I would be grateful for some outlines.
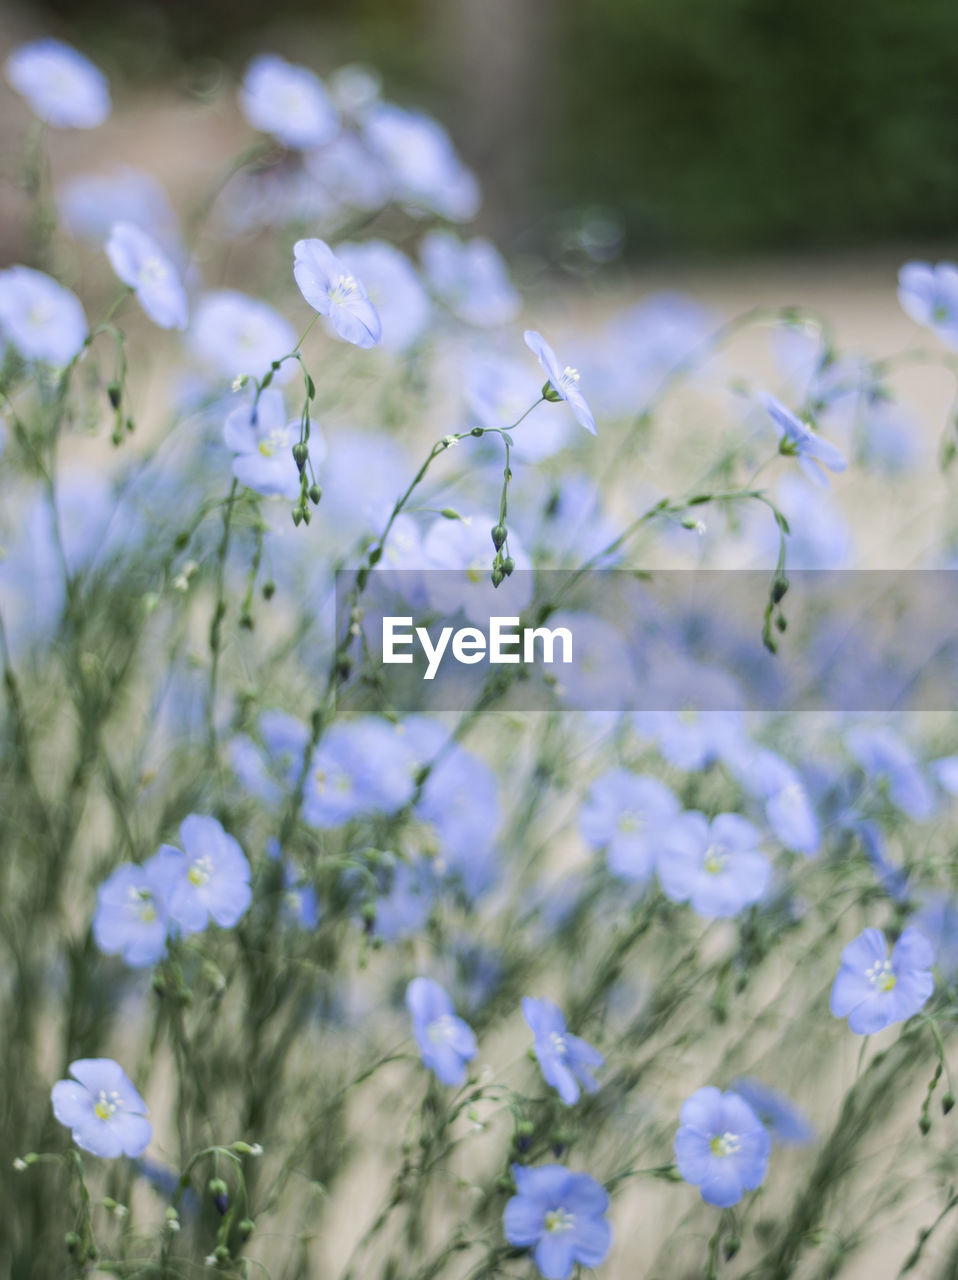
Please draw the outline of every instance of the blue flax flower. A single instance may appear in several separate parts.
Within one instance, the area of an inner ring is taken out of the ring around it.
[[[413,264],[398,248],[383,240],[371,240],[361,243],[346,243],[338,246],[338,257],[352,277],[362,279],[370,300],[380,318],[382,326],[382,346],[389,350],[404,351],[412,347],[422,335],[430,320],[430,302]]]
[[[842,951],[840,967],[832,988],[830,1003],[831,1012],[838,1018],[847,1018],[850,1030],[861,1035],[873,1034],[896,1022],[908,1019],[920,1010],[934,992],[934,979],[930,970],[934,960],[933,946],[917,927],[911,926],[903,931],[889,957],[885,937],[877,928],[866,929]]]
[[[735,1092],[722,1092],[711,1085],[698,1090],[683,1103],[680,1113],[680,1126],[675,1136],[674,1150],[679,1173],[688,1182],[698,1186],[703,1200],[714,1206],[726,1208],[738,1203],[746,1191],[755,1190],[765,1179],[771,1143],[769,1135],[759,1118],[745,1100]]]
[[[589,1268],[599,1266],[607,1258],[612,1238],[611,1228],[605,1216],[609,1203],[608,1193],[592,1175],[572,1172],[560,1164],[530,1168],[514,1165],[512,1171],[518,1192],[506,1204],[503,1216],[503,1229],[507,1241],[515,1247],[533,1249],[536,1266],[545,1280],[568,1280],[576,1263]]]
[[[827,468],[834,472],[843,472],[847,466],[845,458],[835,446],[821,437],[773,396],[763,392],[758,398],[769,415],[780,437],[779,450],[784,455],[796,457],[801,469],[808,479],[821,488],[828,488],[828,480],[822,468]]]
[[[594,416],[578,385],[580,378],[579,371],[569,366],[561,367],[553,349],[538,332],[529,330],[524,333],[525,343],[535,355],[548,378],[543,390],[545,399],[566,401],[580,425],[593,435],[597,434]]]
[[[752,824],[738,814],[720,814],[710,823],[703,813],[693,811],[682,814],[669,829],[657,858],[657,866],[660,882],[667,897],[679,902],[689,901],[696,914],[708,918],[725,918],[736,914],[745,907],[760,900],[767,889],[771,870],[769,862],[759,850],[760,834]]]
[[[36,116],[54,127],[87,129],[98,126],[110,115],[111,105],[108,83],[103,74],[84,56],[67,44],[52,38],[42,38],[19,47],[6,59],[5,70],[7,81],[25,99]]]
[[[931,329],[944,341],[953,346],[958,345],[958,266],[949,262],[942,262],[935,265],[921,261],[911,261],[901,268],[898,279],[898,295],[901,306],[908,316],[918,323]]]
[[[505,263],[496,248],[488,239],[478,237],[464,244],[451,231],[437,230],[426,234],[421,245],[421,256],[426,275],[436,294],[459,319],[479,327],[495,327],[514,319],[520,308],[522,300],[510,281]]]
[[[453,221],[463,222],[471,220],[478,211],[481,200],[480,190],[473,174],[463,166],[444,128],[426,114],[406,110],[388,103],[380,103],[363,118],[363,134],[366,145],[388,170],[395,198],[414,211],[427,209]]]
[[[305,300],[321,315],[328,317],[334,331],[341,338],[362,348],[370,348],[380,343],[382,336],[381,321],[363,286],[322,239],[313,238],[298,241],[294,246],[294,278]]]
[[[152,1140],[152,1127],[147,1117],[147,1105],[119,1064],[111,1059],[79,1059],[70,1064],[69,1071],[73,1079],[60,1080],[53,1087],[51,1097],[54,1113],[58,1121],[71,1129],[73,1140],[84,1150],[98,1156],[110,1158],[123,1154],[132,1157],[140,1156]]]
[[[464,1020],[456,1016],[452,1000],[442,986],[430,979],[418,977],[409,982],[406,993],[406,1004],[412,1018],[414,1035],[420,1050],[423,1064],[434,1073],[443,1085],[460,1086],[466,1079],[466,1063],[476,1055],[477,1043],[473,1031]]]
[[[239,375],[259,375],[275,361],[290,353],[296,344],[296,335],[291,323],[266,303],[234,290],[222,290],[204,295],[194,308],[190,335],[196,352],[201,360],[223,376],[232,379]],[[283,383],[293,376],[296,362],[289,361],[274,373],[274,383]]]
[[[286,146],[297,149],[319,146],[329,141],[339,130],[338,115],[320,79],[309,68],[289,63],[277,55],[264,54],[253,59],[247,68],[240,94],[240,103],[244,116],[255,129],[271,135]]]
[[[634,774],[624,769],[613,769],[600,776],[592,786],[579,814],[579,830],[585,842],[594,849],[605,849],[607,865],[612,874],[633,882],[644,882],[652,874],[661,837],[679,814],[680,806],[675,796],[665,784],[652,777]]]
[[[602,1067],[604,1056],[589,1043],[567,1032],[564,1016],[557,1005],[546,999],[526,997],[522,1000],[523,1016],[534,1036],[534,1050],[546,1083],[557,1090],[563,1102],[570,1107],[580,1098],[580,1085],[589,1092],[596,1092],[599,1087],[592,1074],[592,1069]]]
[[[806,1115],[785,1095],[752,1077],[741,1077],[731,1081],[731,1089],[749,1105],[765,1126],[772,1138],[786,1145],[804,1145],[811,1141],[814,1131]]]
[[[930,785],[925,778],[909,746],[891,730],[883,726],[872,728],[858,726],[849,730],[845,737],[845,745],[871,781],[886,783],[890,800],[914,821],[924,821],[930,817],[935,807],[935,797]]]
[[[144,311],[161,328],[185,329],[188,316],[187,297],[177,271],[166,254],[150,235],[129,222],[118,222],[112,228],[106,247],[107,256],[119,279],[133,289]]]
[[[238,842],[226,832],[218,821],[210,817],[190,815],[182,823],[180,829],[183,850],[167,845],[162,846],[156,857],[163,860],[162,873],[169,886],[168,908],[171,918],[185,934],[200,932],[206,928],[211,917],[221,927],[232,928],[245,913],[251,900],[249,864]]]
[[[177,876],[176,866],[168,859],[156,855],[141,866],[130,863],[120,865],[99,888],[92,928],[97,947],[105,954],[119,954],[130,967],[146,967],[157,963],[165,953],[169,920],[168,903],[170,893]]]
[[[0,272],[0,335],[15,348],[25,360],[42,362],[57,367],[66,365],[80,352],[87,337],[87,325],[82,305],[73,293],[46,274],[23,266],[14,266]]]
[[[227,446],[237,455],[232,466],[233,475],[245,486],[265,496],[280,496],[293,500],[299,495],[301,486],[300,475],[291,450],[301,436],[299,420],[288,421],[281,392],[271,388],[262,392],[256,405],[243,405],[229,414],[224,425],[224,439]]]

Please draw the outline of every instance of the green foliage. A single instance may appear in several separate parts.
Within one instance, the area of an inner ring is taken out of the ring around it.
[[[589,5],[566,5],[560,96],[562,119],[551,166],[561,200],[601,202],[624,218],[631,252],[645,254],[658,249],[851,245],[898,236],[947,236],[958,221],[958,86],[952,56],[958,40],[958,8],[944,0],[847,0],[808,0],[800,5],[768,0],[594,0]]]

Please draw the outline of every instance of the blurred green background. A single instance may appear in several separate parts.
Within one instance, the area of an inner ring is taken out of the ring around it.
[[[425,106],[445,122],[489,193],[483,222],[511,251],[553,249],[570,228],[585,226],[635,259],[947,241],[958,227],[958,4],[953,0],[567,0],[270,0],[37,0],[17,6],[17,31],[52,30],[99,57],[114,78],[133,84],[164,81],[201,89],[225,69],[233,77],[251,52],[268,47],[327,71],[346,60],[367,60],[381,69],[389,96]]]

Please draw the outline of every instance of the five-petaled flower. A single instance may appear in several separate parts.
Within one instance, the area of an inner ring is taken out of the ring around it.
[[[169,888],[167,907],[172,920],[186,935],[206,929],[211,917],[222,928],[232,928],[245,913],[251,901],[249,864],[238,842],[226,832],[218,821],[210,817],[190,815],[182,823],[180,829],[183,850],[167,845],[162,845],[156,856]]]
[[[277,55],[263,54],[253,59],[247,68],[240,94],[240,104],[244,115],[253,127],[271,135],[288,147],[299,149],[319,146],[331,140],[339,130],[338,114],[320,79],[308,68],[290,63]]]
[[[950,262],[942,262],[935,265],[922,261],[910,261],[901,268],[898,279],[898,295],[901,306],[908,316],[918,323],[930,328],[944,341],[953,346],[958,345],[958,266]]]
[[[605,849],[607,865],[611,873],[626,880],[641,883],[651,877],[662,837],[681,811],[679,802],[667,786],[654,777],[636,774],[624,769],[611,769],[596,779],[580,811],[579,828],[584,840],[594,849]]]
[[[659,880],[667,897],[680,902],[688,901],[698,915],[708,918],[729,917],[762,898],[768,885],[771,869],[769,862],[759,850],[760,832],[750,823],[738,814],[719,814],[710,822],[702,813],[690,811],[681,815],[667,832],[657,859]]]
[[[323,240],[314,238],[297,241],[294,247],[294,274],[296,282],[305,300],[321,315],[328,317],[334,330],[344,340],[366,349],[381,342],[382,332],[381,321],[363,286]]]
[[[903,931],[889,957],[885,936],[876,928],[867,928],[842,951],[840,967],[831,991],[830,1008],[835,1017],[847,1018],[850,1030],[861,1035],[873,1034],[896,1022],[908,1019],[922,1008],[934,992],[934,978],[931,972],[934,957],[932,945],[918,927],[910,926]]]
[[[837,473],[844,471],[847,466],[846,459],[836,447],[821,437],[770,393],[760,393],[758,399],[769,415],[780,437],[779,450],[783,455],[794,456],[805,476],[820,488],[828,488],[828,480],[822,468],[826,468]]]
[[[603,1055],[586,1041],[568,1032],[563,1014],[557,1005],[546,999],[526,997],[522,1000],[523,1016],[534,1036],[534,1051],[546,1083],[555,1088],[566,1105],[573,1105],[580,1097],[580,1085],[590,1092],[596,1092],[599,1087],[591,1072],[604,1064]]]
[[[533,1249],[536,1266],[545,1280],[568,1280],[576,1263],[588,1268],[600,1265],[608,1255],[612,1237],[611,1228],[605,1216],[610,1198],[603,1186],[589,1174],[573,1172],[561,1165],[547,1165],[534,1168],[514,1165],[512,1169],[517,1193],[506,1204],[503,1216],[503,1229],[507,1241],[516,1247]]]
[[[152,237],[130,222],[118,222],[112,228],[106,247],[107,256],[119,279],[133,289],[144,311],[161,328],[185,329],[188,317],[187,297],[178,273],[169,258]]]
[[[703,1200],[715,1206],[725,1208],[737,1204],[746,1191],[755,1190],[763,1181],[766,1173],[771,1143],[769,1134],[750,1106],[735,1092],[722,1092],[711,1085],[698,1090],[683,1103],[680,1113],[680,1125],[673,1143],[678,1170],[685,1181],[698,1186]]]
[[[88,329],[82,305],[73,293],[46,274],[24,266],[16,265],[0,272],[0,335],[15,348],[25,360],[41,362],[56,368],[67,365],[82,349],[87,337]]]
[[[93,934],[98,947],[104,954],[119,954],[130,967],[145,967],[157,963],[165,953],[169,921],[167,902],[176,876],[176,866],[168,859],[156,855],[141,866],[127,862],[118,867],[98,889],[97,906],[93,921]]]
[[[597,434],[595,419],[589,406],[579,387],[580,376],[578,370],[569,366],[562,367],[553,349],[537,331],[528,330],[524,334],[525,343],[536,356],[547,377],[542,393],[544,398],[551,401],[566,401],[580,425],[592,434]]]
[[[414,1035],[420,1050],[423,1064],[435,1073],[440,1082],[446,1085],[459,1086],[466,1080],[466,1063],[474,1057],[477,1051],[477,1043],[474,1033],[467,1023],[456,1015],[453,1003],[447,992],[434,980],[418,977],[410,982],[406,992],[406,1004],[412,1018]]]
[[[281,391],[270,388],[260,394],[258,401],[233,409],[224,423],[224,441],[236,455],[232,467],[233,475],[246,487],[265,496],[280,496],[293,500],[299,495],[301,487],[300,473],[291,451],[300,438],[299,420],[288,420]]]
[[[58,1121],[71,1129],[73,1140],[84,1150],[98,1156],[110,1158],[123,1154],[132,1157],[140,1156],[151,1141],[152,1131],[145,1102],[119,1064],[111,1059],[79,1059],[70,1064],[69,1071],[73,1079],[60,1080],[52,1088],[51,1099],[54,1113]]]
[[[86,129],[98,126],[109,116],[112,107],[106,78],[86,57],[64,42],[51,38],[41,38],[21,46],[10,54],[5,65],[6,79],[16,91],[25,98],[36,117],[55,127]]]

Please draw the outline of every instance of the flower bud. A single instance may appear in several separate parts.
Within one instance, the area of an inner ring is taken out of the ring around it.
[[[492,528],[491,533],[492,540],[496,550],[499,551],[506,540],[507,532],[505,526],[501,524],[497,524]]]
[[[300,441],[293,445],[292,450],[293,457],[300,472],[301,472],[305,466],[308,459],[308,447],[305,443]]]
[[[506,577],[511,576],[515,569],[515,560],[510,556],[506,556],[502,562],[503,571]]]
[[[322,490],[320,486],[314,483],[308,490],[308,495],[313,504],[317,506],[320,502],[322,497]]]

